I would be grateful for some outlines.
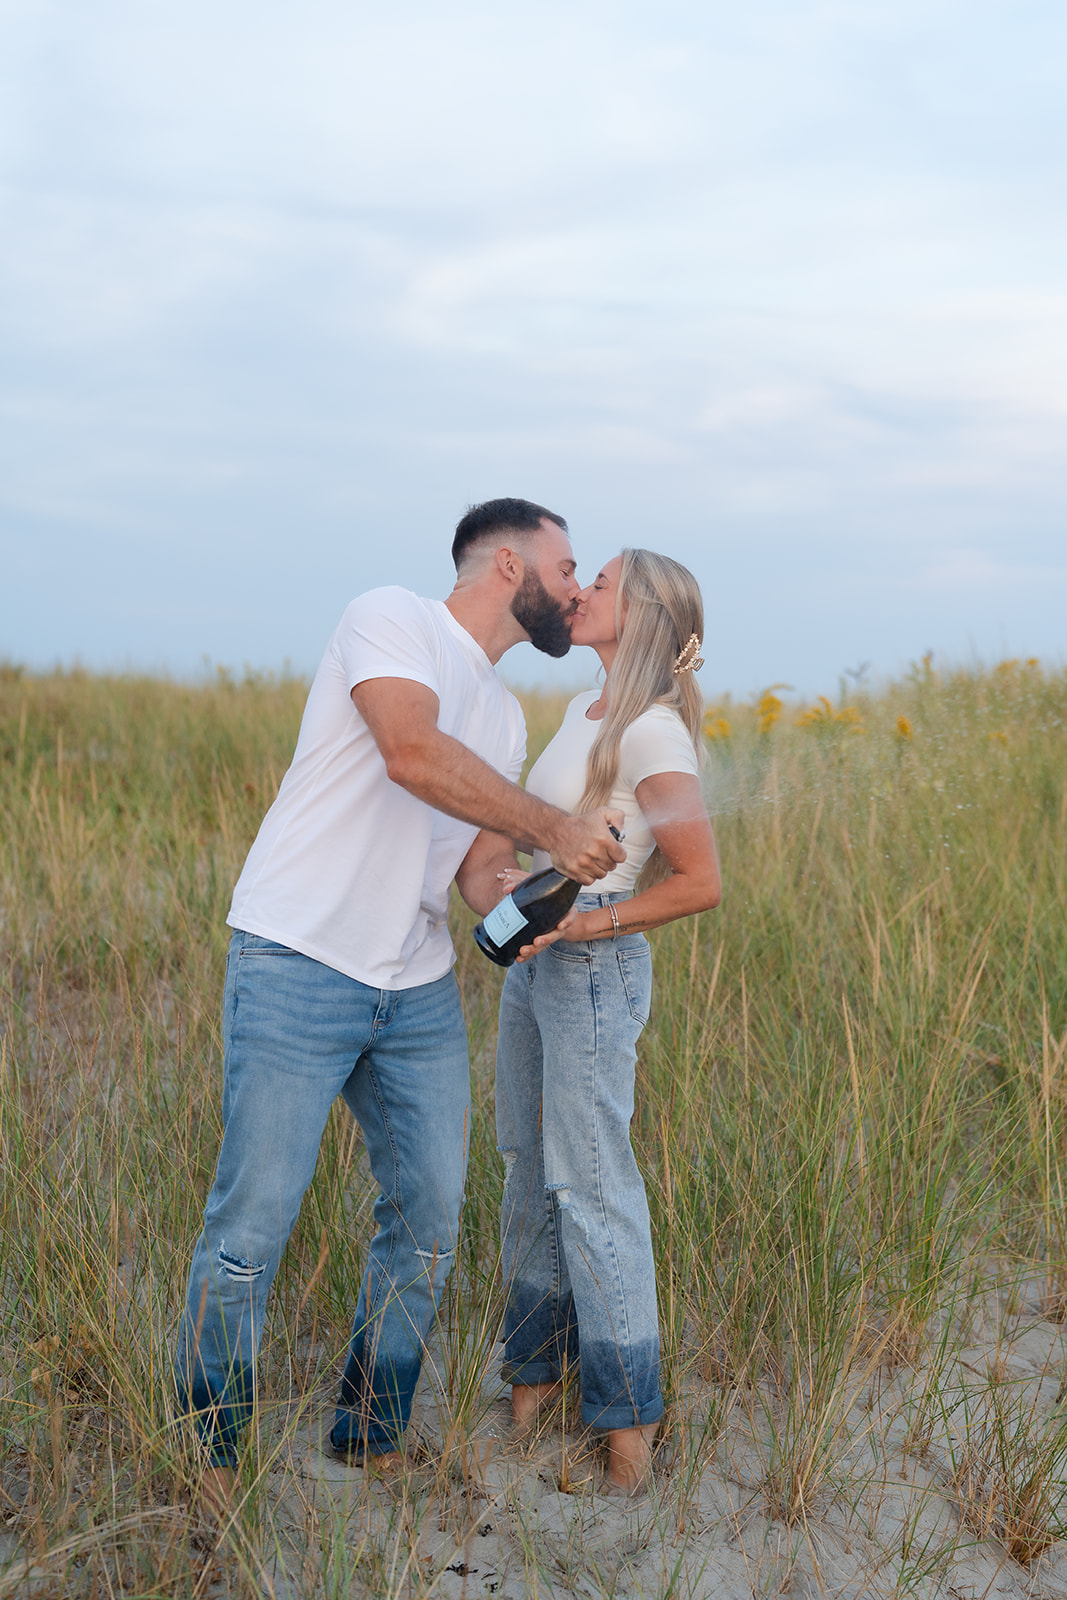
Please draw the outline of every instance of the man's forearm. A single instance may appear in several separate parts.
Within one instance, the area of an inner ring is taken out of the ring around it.
[[[626,854],[609,833],[602,814],[574,817],[512,785],[464,745],[437,728],[439,704],[436,695],[424,686],[402,679],[372,679],[353,687],[352,699],[375,739],[390,779],[427,804],[480,829],[513,840],[527,841],[546,851],[560,870],[585,885],[599,880]]]
[[[398,753],[388,764],[390,778],[416,797],[453,817],[517,840],[527,841],[551,854],[556,844],[564,813],[508,781],[456,739],[438,730],[429,742],[416,749],[410,747]]]
[[[513,852],[502,850],[499,854],[472,861],[470,854],[456,874],[456,884],[466,904],[481,918],[488,914],[509,891],[508,869],[517,874],[522,874]]]

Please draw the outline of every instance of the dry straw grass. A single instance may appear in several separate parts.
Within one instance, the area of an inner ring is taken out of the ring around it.
[[[1064,1481],[1065,1166],[1067,679],[1027,662],[939,674],[928,659],[883,692],[791,709],[771,690],[752,706],[724,702],[709,709],[707,788],[720,839],[727,896],[719,913],[653,935],[658,999],[643,1045],[635,1135],[654,1210],[670,1422],[651,1531],[602,1538],[589,1494],[589,1444],[557,1428],[486,1480],[493,1352],[501,1301],[495,1229],[500,1174],[491,1134],[491,1063],[499,974],[473,952],[465,910],[455,913],[478,1105],[462,1250],[432,1366],[439,1425],[397,1486],[307,1484],[298,1463],[336,1382],[363,1262],[370,1192],[357,1131],[337,1110],[279,1284],[264,1347],[260,1412],[242,1467],[244,1507],[228,1531],[208,1533],[187,1510],[198,1467],[183,1454],[169,1408],[167,1345],[218,1144],[219,1004],[229,889],[290,754],[305,686],[265,677],[200,685],[5,671],[0,679],[0,1135],[3,1141],[0,1338],[3,1378],[0,1595],[347,1595],[764,1593],[804,1580],[826,1594],[948,1593],[968,1560],[1052,1585],[1067,1521]],[[529,700],[533,749],[560,719],[560,703]],[[493,1547],[496,1591],[470,1552]],[[551,1524],[543,1495],[565,1508]]]

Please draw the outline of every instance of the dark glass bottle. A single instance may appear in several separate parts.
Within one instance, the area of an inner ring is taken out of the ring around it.
[[[582,886],[553,868],[548,868],[527,878],[499,903],[474,929],[473,936],[480,949],[490,960],[505,967],[513,964],[521,948],[557,926],[574,902]],[[610,823],[609,830],[618,841],[623,837]]]
[[[534,938],[555,928],[574,903],[581,886],[552,867],[525,879],[490,912],[474,929],[474,938],[479,947],[490,960],[504,967],[512,965],[522,946],[532,943]]]

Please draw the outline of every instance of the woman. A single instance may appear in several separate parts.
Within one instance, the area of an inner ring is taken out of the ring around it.
[[[664,1405],[659,1390],[659,1347],[654,1265],[646,1194],[630,1141],[637,1041],[650,1011],[651,961],[644,930],[719,904],[720,882],[715,846],[698,776],[701,699],[692,675],[699,667],[703,617],[699,587],[684,566],[647,550],[627,550],[610,561],[578,598],[571,642],[593,647],[604,667],[604,686],[573,699],[560,729],[530,773],[527,789],[567,810],[621,812],[627,858],[615,871],[582,892],[559,928],[525,948],[506,980],[501,1001],[497,1070],[497,1137],[507,1165],[503,1209],[503,1266],[509,1294],[505,1323],[505,1378],[512,1382],[512,1413],[518,1431],[531,1427],[540,1406],[558,1395],[567,1370],[580,1369],[583,1421],[608,1433],[608,1463],[602,1492],[625,1496],[643,1492],[651,1482],[651,1448]],[[500,874],[508,891],[525,875],[516,869]],[[535,853],[533,871],[550,864]]]

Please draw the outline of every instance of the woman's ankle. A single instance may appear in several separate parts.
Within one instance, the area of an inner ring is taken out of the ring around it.
[[[561,1381],[529,1385],[513,1384],[511,1394],[512,1422],[518,1428],[528,1428],[532,1425],[542,1407],[552,1402],[561,1395],[563,1386]]]
[[[658,1425],[654,1423],[626,1429],[610,1430],[607,1435],[608,1447],[607,1477],[630,1492],[651,1474],[652,1450]]]

